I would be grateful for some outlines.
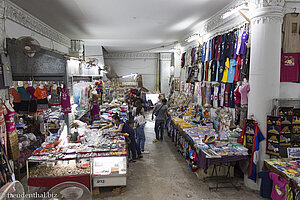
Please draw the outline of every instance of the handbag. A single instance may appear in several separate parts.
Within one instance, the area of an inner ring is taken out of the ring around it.
[[[154,115],[157,116],[158,116],[159,112],[164,105],[163,105],[156,111],[155,111]]]

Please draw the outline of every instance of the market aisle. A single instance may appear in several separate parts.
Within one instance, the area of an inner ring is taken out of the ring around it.
[[[93,199],[101,199],[116,200],[120,199],[125,200],[133,200],[137,199],[150,200],[175,200],[190,199],[194,200],[205,199],[231,199],[240,199],[247,200],[260,199],[258,193],[247,189],[243,187],[239,192],[234,189],[222,189],[217,192],[210,192],[208,183],[205,183],[199,180],[196,175],[191,172],[185,160],[178,152],[168,136],[165,136],[163,142],[152,143],[154,136],[154,123],[150,119],[150,114],[147,117],[147,124],[145,128],[146,140],[146,145],[145,150],[150,151],[150,154],[144,154],[144,158],[134,163],[130,163],[128,171],[127,186],[123,194],[113,194],[109,188],[109,190],[101,189],[101,194]]]

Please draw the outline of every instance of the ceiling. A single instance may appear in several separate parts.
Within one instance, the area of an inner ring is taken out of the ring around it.
[[[208,18],[233,0],[25,0],[11,0],[11,1],[60,32],[72,39],[83,39],[87,45],[102,45],[108,52],[123,51],[135,51],[146,50],[170,44],[181,39],[192,30],[192,28],[204,20]]]

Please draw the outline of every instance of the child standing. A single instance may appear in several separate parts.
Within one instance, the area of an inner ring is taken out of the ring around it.
[[[135,121],[134,129],[136,130],[137,140],[137,147],[142,153],[144,152],[145,138],[145,134],[144,129],[146,121],[145,118],[142,108],[143,107],[138,107],[136,111],[136,115],[134,119]]]

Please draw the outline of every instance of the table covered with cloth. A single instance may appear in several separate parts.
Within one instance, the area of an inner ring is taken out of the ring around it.
[[[199,149],[198,158],[198,166],[203,169],[206,174],[210,165],[225,163],[235,162],[239,162],[240,167],[243,173],[246,173],[249,165],[249,156],[247,155],[233,155],[223,156],[220,158],[206,158],[206,154],[200,150]]]

